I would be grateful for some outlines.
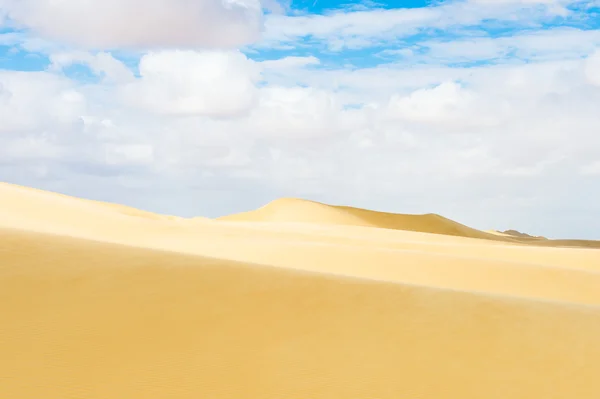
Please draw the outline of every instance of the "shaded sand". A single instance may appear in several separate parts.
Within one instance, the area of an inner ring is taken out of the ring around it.
[[[39,234],[2,230],[0,234],[1,321],[0,338],[0,397],[16,399],[45,398],[262,398],[269,399],[292,398],[454,398],[458,399],[503,398],[598,398],[600,389],[595,379],[600,371],[600,313],[597,308],[526,301],[316,274],[309,274],[281,268],[271,268]]]
[[[501,233],[508,236],[523,238],[534,239],[539,239],[543,240],[547,238],[540,236],[534,236],[524,233],[514,230],[507,230],[503,232],[501,232]]]
[[[600,367],[600,250],[581,248],[553,248],[512,241],[490,240],[464,234],[434,234],[429,230],[461,225],[444,218],[405,215],[416,231],[377,227],[377,218],[369,220],[370,211],[345,213],[344,209],[298,200],[282,200],[253,213],[217,221],[176,218],[0,183],[0,398],[405,398],[600,398],[600,385],[595,383]]]

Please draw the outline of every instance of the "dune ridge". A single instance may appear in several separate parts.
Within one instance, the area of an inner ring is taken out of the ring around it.
[[[216,218],[217,221],[271,223],[302,223],[326,225],[357,226],[435,234],[541,246],[557,246],[591,248],[600,248],[600,241],[569,239],[549,239],[521,234],[511,234],[494,231],[483,231],[472,228],[436,214],[426,214],[420,215],[387,213],[351,207],[322,204],[318,202],[291,198],[283,198],[272,202],[256,210]],[[108,226],[115,222],[139,223],[143,220],[183,224],[193,222],[200,223],[213,221],[211,219],[199,216],[189,219],[175,216],[158,214],[123,205],[77,198],[58,193],[51,192],[0,182],[0,201],[8,205],[0,211],[0,225],[17,226],[39,231],[53,231],[59,226],[76,226],[76,229],[89,229],[88,220],[91,218]],[[100,213],[105,219],[96,220]]]
[[[493,231],[483,231],[472,228],[437,214],[419,214],[421,215],[388,213],[346,206],[329,205],[313,201],[289,198],[274,201],[256,210],[221,217],[216,220],[230,221],[263,222],[277,223],[288,222],[349,225],[419,232],[505,242],[546,246],[565,246],[591,248],[600,248],[600,241],[568,239],[554,240],[531,236],[511,230],[504,233]]]
[[[598,398],[600,391],[593,378],[600,370],[600,251],[592,248],[547,247],[510,240],[482,239],[466,227],[437,215],[393,215],[291,199],[281,200],[250,213],[213,220],[174,218],[0,183],[0,398],[28,399],[33,397],[130,398],[294,398],[392,398],[405,397],[459,399],[499,398]]]
[[[436,214],[429,214],[417,215],[386,213],[351,207],[329,205],[313,201],[289,198],[274,201],[257,210],[222,217],[217,219],[228,221],[296,222],[351,225],[372,227],[439,234],[504,241],[513,241],[508,238],[504,239],[495,235],[468,227]]]
[[[75,197],[56,192],[42,190],[35,188],[0,182],[0,197],[4,202],[13,204],[10,208],[23,207],[30,211],[36,210],[34,206],[36,200],[45,203],[44,211],[50,212],[53,206],[64,207],[74,207],[73,211],[80,210],[84,210],[100,212],[105,211],[109,213],[118,214],[127,216],[145,218],[157,220],[181,220],[185,218],[176,216],[159,214],[120,204],[80,198]],[[206,219],[208,218],[198,217],[195,219]]]
[[[220,222],[131,217],[118,212],[111,215],[103,204],[90,206],[89,202],[81,201],[85,207],[76,207],[77,198],[61,197],[59,201],[50,193],[51,203],[45,196],[29,198],[29,190],[20,190],[11,198],[19,203],[6,200],[12,197],[3,196],[6,206],[0,208],[0,226],[29,230],[142,247],[301,270],[332,273],[342,276],[425,285],[474,292],[489,292],[501,295],[593,304],[600,302],[600,292],[596,289],[600,268],[600,251],[582,250],[565,252],[559,249],[541,252],[535,248],[523,248],[505,243],[454,236],[338,224],[295,224],[251,222]],[[321,208],[318,204],[306,202],[307,206]]]

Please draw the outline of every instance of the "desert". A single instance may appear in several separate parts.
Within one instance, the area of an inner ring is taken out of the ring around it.
[[[600,0],[0,0],[0,399],[600,399]]]
[[[594,398],[600,391],[594,379],[600,369],[600,308],[600,253],[591,242],[544,244],[481,232],[436,215],[385,215],[293,199],[278,200],[250,213],[214,219],[176,218],[4,183],[0,187],[0,354],[0,396],[9,398],[58,397],[104,398],[108,397],[187,398],[373,397],[514,398],[569,397]]]

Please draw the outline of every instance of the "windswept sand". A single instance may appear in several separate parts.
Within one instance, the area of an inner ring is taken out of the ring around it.
[[[324,398],[575,399],[600,398],[600,278],[600,253],[599,249],[547,247],[509,240],[487,239],[488,234],[435,215],[410,215],[372,214],[366,211],[295,200],[279,201],[252,213],[215,220],[176,218],[0,183],[0,399],[109,398]]]

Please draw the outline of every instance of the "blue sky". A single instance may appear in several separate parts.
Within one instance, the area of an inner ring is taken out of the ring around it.
[[[596,223],[585,215],[599,211],[600,181],[600,115],[600,10],[598,1],[540,0],[475,0],[432,2],[375,2],[297,1],[277,6],[273,1],[241,0],[225,5],[219,0],[157,0],[153,8],[138,12],[146,3],[142,0],[96,1],[0,0],[0,57],[0,179],[171,214],[216,216],[256,207],[285,195],[397,212],[438,213],[478,228],[521,229],[533,234],[600,238]]]
[[[292,1],[290,5],[291,9],[303,12],[309,14],[325,14],[334,10],[363,9],[368,9],[379,8],[383,9],[414,8],[426,7],[432,4],[439,4],[442,2],[422,1],[398,1],[358,2],[339,1],[319,0],[315,1],[308,0],[310,1]]]
[[[516,7],[502,18],[483,18],[471,24],[449,24],[441,28],[435,28],[427,25],[415,27],[414,32],[397,36],[391,35],[384,40],[377,40],[369,45],[348,45],[342,48],[336,48],[322,38],[308,34],[297,38],[287,46],[264,46],[260,42],[256,45],[251,45],[245,51],[248,56],[259,61],[290,56],[309,56],[318,54],[321,61],[321,67],[337,67],[342,66],[369,67],[401,60],[408,57],[397,54],[403,50],[410,50],[417,54],[426,55],[431,51],[427,44],[432,41],[447,42],[486,38],[499,39],[569,28],[579,31],[597,31],[600,27],[600,8],[589,1],[566,3],[565,7],[569,14],[559,15],[547,13],[545,5],[533,3],[532,7]],[[407,1],[350,3],[342,1],[318,0],[320,1],[294,1],[286,7],[288,16],[324,16],[341,15],[356,12],[368,13],[377,10],[393,10],[443,7],[461,3],[448,1],[442,2]],[[0,30],[0,68],[9,70],[40,71],[45,70],[50,63],[46,48],[42,45],[40,51],[28,51],[19,39],[28,36],[27,29],[13,30],[8,25]],[[501,63],[512,59],[527,62],[527,57],[522,57],[514,50],[502,54]],[[90,78],[84,69],[72,66],[68,71],[73,77]],[[134,69],[140,53],[124,53],[120,59],[127,60]],[[472,66],[499,61],[492,59],[472,60]],[[471,61],[457,60],[457,62],[444,62],[450,65],[469,65]],[[360,35],[349,36],[347,40],[360,38]],[[115,47],[115,52],[119,54],[119,49]]]

